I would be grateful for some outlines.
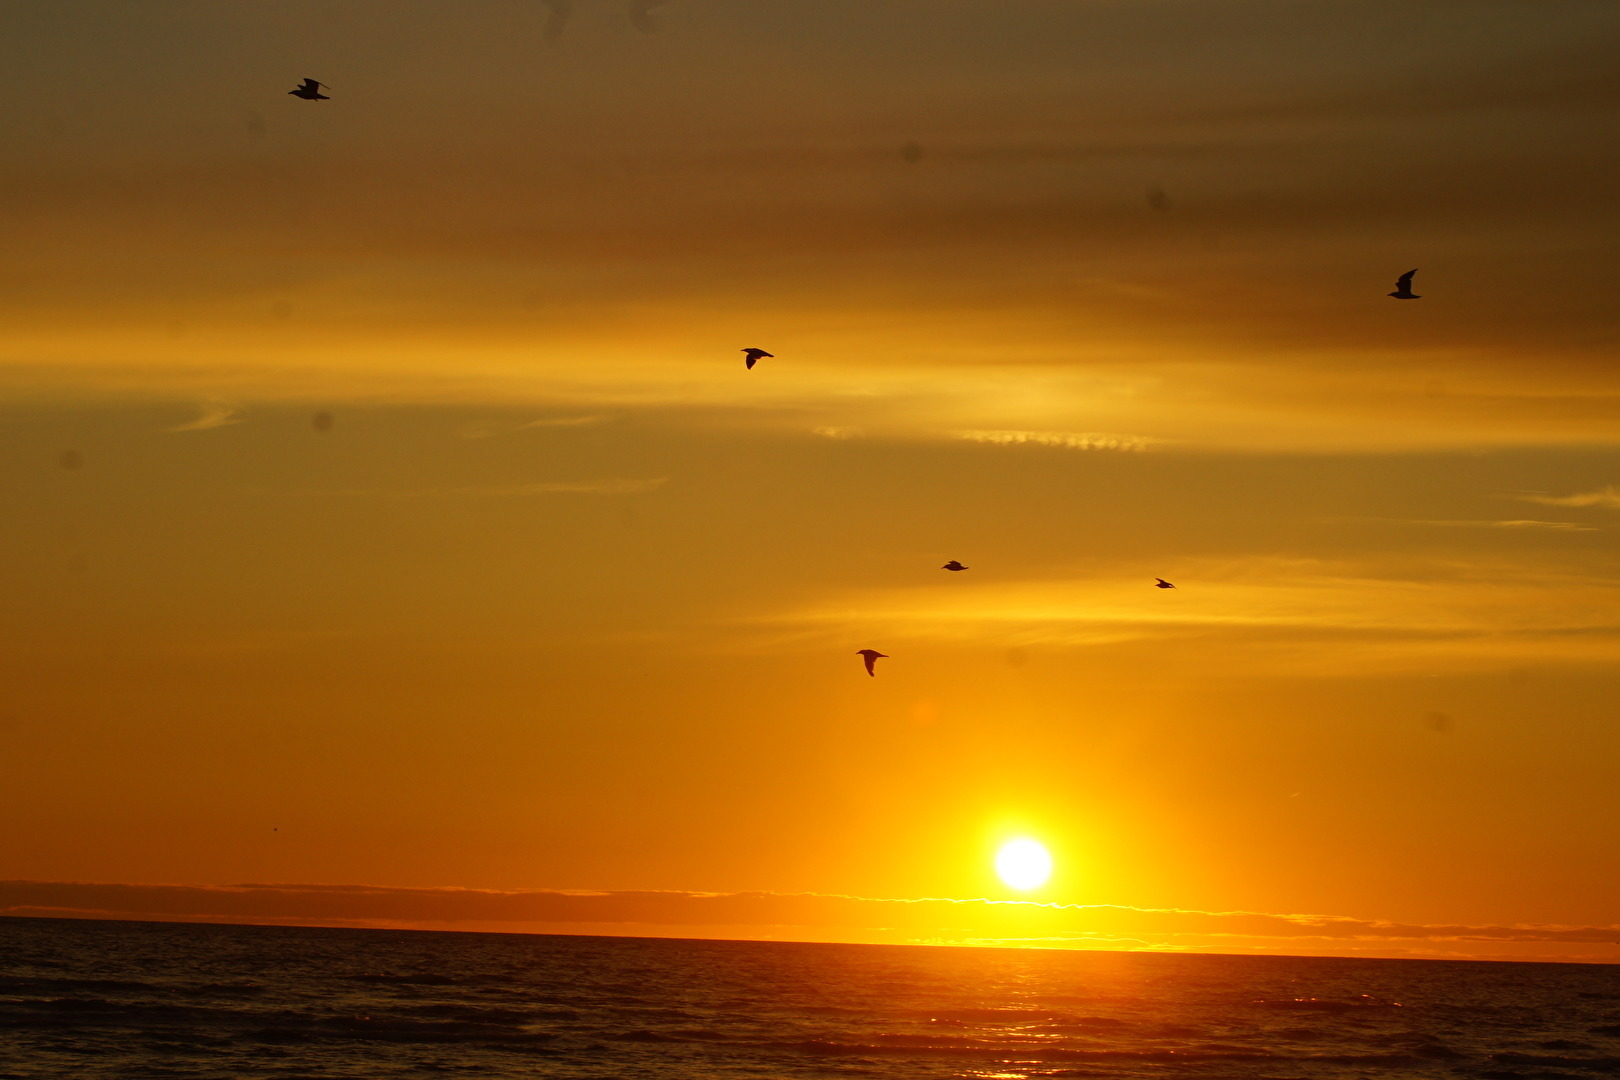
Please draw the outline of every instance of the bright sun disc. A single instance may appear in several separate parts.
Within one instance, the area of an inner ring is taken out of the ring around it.
[[[1009,887],[1020,890],[1032,890],[1046,883],[1052,872],[1052,859],[1046,848],[1039,842],[1031,839],[1015,839],[1004,844],[997,853],[995,860],[996,871],[1001,880]]]

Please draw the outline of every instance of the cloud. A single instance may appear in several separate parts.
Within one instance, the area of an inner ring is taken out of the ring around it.
[[[1241,561],[1182,558],[1171,577],[1179,587],[1168,604],[1134,564],[1111,570],[1088,564],[1083,576],[983,582],[971,591],[913,586],[848,590],[762,620],[781,628],[783,643],[839,638],[858,626],[864,634],[956,645],[1007,644],[1157,649],[1176,640],[1183,672],[1204,661],[1224,671],[1246,665],[1273,673],[1283,661],[1291,677],[1499,664],[1507,656],[1557,659],[1564,663],[1610,663],[1620,630],[1615,604],[1620,584],[1604,571],[1480,561],[1463,564],[1445,558],[1347,561],[1260,557]]]
[[[1385,521],[1400,524],[1425,525],[1447,527],[1517,529],[1542,529],[1572,531],[1598,531],[1598,527],[1581,523],[1544,521],[1528,519],[1498,520],[1440,520],[1418,519],[1361,519]]]
[[[525,422],[514,422],[497,419],[484,419],[470,422],[457,429],[455,434],[468,439],[484,439],[525,430],[544,428],[566,428],[590,426],[603,423],[608,417],[598,414],[568,415],[543,418]]]
[[[1162,444],[1164,440],[1147,436],[1093,432],[994,430],[967,430],[952,433],[959,439],[996,445],[1039,445],[1084,450],[1106,450],[1140,452]]]
[[[225,426],[241,423],[239,406],[221,401],[202,402],[202,413],[197,419],[166,429],[172,433],[209,430]]]
[[[1610,509],[1620,509],[1620,490],[1611,485],[1591,492],[1577,493],[1565,496],[1553,496],[1531,493],[1514,496],[1523,501],[1549,506],[1570,507],[1600,507]]]
[[[1341,916],[1148,908],[980,899],[890,899],[821,894],[529,890],[525,891],[290,884],[251,884],[216,886],[0,881],[0,914],[63,917],[256,922],[316,925],[635,933],[656,936],[717,936],[716,932],[742,937],[881,940],[945,944],[1026,944],[1086,948],[1134,947],[1173,951],[1384,952],[1406,956],[1416,946],[1458,955],[1487,944],[1499,956],[1503,948],[1534,946],[1537,957],[1612,958],[1620,939],[1620,926],[1413,924]]]
[[[593,494],[616,495],[641,493],[653,490],[667,482],[667,477],[639,479],[620,478],[589,481],[555,482],[499,486],[434,487],[414,488],[345,488],[308,490],[295,493],[304,495],[331,497],[444,498],[470,497],[475,498],[504,497],[521,497],[552,494]]]

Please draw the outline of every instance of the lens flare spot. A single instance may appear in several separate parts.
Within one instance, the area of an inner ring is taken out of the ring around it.
[[[1019,890],[1033,890],[1045,884],[1051,875],[1053,867],[1052,858],[1045,846],[1033,839],[1021,838],[1008,841],[999,850],[995,858],[995,868],[998,876],[1007,886]]]

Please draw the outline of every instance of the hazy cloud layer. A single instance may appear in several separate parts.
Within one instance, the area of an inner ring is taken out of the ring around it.
[[[980,430],[956,431],[956,437],[964,440],[995,445],[1033,445],[1085,450],[1143,451],[1165,441],[1145,436],[1094,432]]]
[[[812,894],[736,893],[511,891],[310,885],[193,886],[0,881],[0,914],[21,915],[449,928],[589,932],[618,927],[620,932],[670,936],[878,935],[895,943],[1039,944],[1075,948],[1141,947],[1173,950],[1298,952],[1377,951],[1406,956],[1416,949],[1449,955],[1498,954],[1504,946],[1532,946],[1534,955],[1584,959],[1620,957],[1620,926],[1517,926],[1415,925],[1337,916],[1200,911],[1012,901],[923,899],[900,900]]]
[[[639,494],[657,489],[668,481],[665,477],[640,479],[622,478],[587,481],[548,482],[499,486],[434,487],[416,488],[354,488],[309,490],[298,494],[335,497],[424,498],[500,498],[560,494],[593,494],[612,495]]]
[[[1598,490],[1562,496],[1527,493],[1515,496],[1524,501],[1550,506],[1573,507],[1598,507],[1608,509],[1620,509],[1620,489],[1610,486]]]
[[[18,106],[3,126],[5,227],[28,279],[0,297],[6,369],[65,384],[195,387],[228,373],[267,397],[308,390],[464,395],[487,401],[724,403],[755,410],[867,394],[887,403],[895,425],[978,431],[1125,431],[1219,445],[1369,447],[1612,443],[1620,424],[1611,251],[1599,240],[1614,217],[1615,158],[1596,131],[1620,92],[1610,61],[1620,36],[1610,3],[1442,3],[1415,19],[1408,3],[1161,0],[1151,4],[754,4],[725,0],[695,10],[631,1],[504,0],[470,13],[357,1],[327,15],[328,56],[354,71],[329,103],[287,99],[282,59],[308,39],[301,16],[270,16],[262,5],[142,10],[88,2],[123,48],[74,53],[97,77],[71,81],[41,59],[81,27],[71,10],[39,5],[17,15],[3,46]],[[1131,393],[1103,399],[1081,386],[1036,385],[1036,371],[1117,375]],[[783,358],[745,385],[729,361],[745,337]],[[1413,264],[1425,300],[1397,306],[1383,294]],[[145,99],[107,89],[152,85]],[[287,182],[314,167],[319,185]],[[250,137],[242,113],[264,118]]]

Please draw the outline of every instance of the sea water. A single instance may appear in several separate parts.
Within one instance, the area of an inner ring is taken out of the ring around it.
[[[554,1077],[704,1080],[711,1078],[1246,1078],[1545,1078],[1620,1075],[1620,966],[1271,957],[775,943],[83,921],[0,918],[0,1077],[147,1078]]]

